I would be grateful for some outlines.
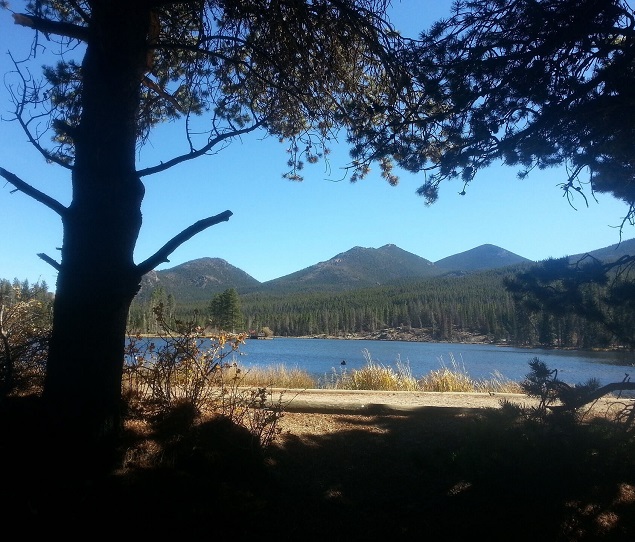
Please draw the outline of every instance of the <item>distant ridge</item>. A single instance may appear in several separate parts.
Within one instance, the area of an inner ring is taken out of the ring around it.
[[[378,248],[365,248],[357,246],[332,258],[291,274],[261,284],[264,291],[307,291],[344,290],[381,285],[400,279],[429,277],[439,273],[433,263],[400,248],[393,244],[388,244]]]
[[[630,239],[607,247],[591,251],[587,253],[581,253],[572,256],[568,256],[571,263],[577,261],[586,254],[590,255],[597,259],[608,263],[616,260],[625,255],[635,255],[635,239]]]
[[[435,266],[446,271],[480,271],[524,263],[530,263],[533,261],[491,244],[484,244],[464,252],[444,258],[435,262]]]
[[[144,276],[138,300],[148,300],[155,288],[162,287],[166,295],[173,294],[180,304],[207,300],[229,288],[234,288],[241,294],[251,293],[340,292],[360,288],[367,288],[412,279],[432,277],[441,275],[474,273],[517,265],[537,263],[495,245],[487,244],[433,262],[402,249],[393,244],[387,244],[379,248],[366,248],[357,246],[330,259],[282,277],[261,283],[240,269],[219,258],[204,258],[193,260],[166,270],[153,271]],[[626,254],[635,254],[635,238],[627,241],[589,252],[594,257],[604,261],[613,261]],[[585,253],[565,257],[577,262]]]

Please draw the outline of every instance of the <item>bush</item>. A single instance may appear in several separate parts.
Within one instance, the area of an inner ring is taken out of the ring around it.
[[[10,286],[6,281],[0,281],[0,395],[5,395],[34,386],[41,386],[44,374],[51,328],[50,297],[45,288],[37,284],[31,287]]]
[[[244,387],[245,372],[235,363],[229,363],[225,361],[228,356],[237,352],[247,335],[224,333],[210,337],[203,336],[203,330],[193,322],[176,321],[173,327],[168,324],[163,314],[162,304],[153,309],[161,331],[156,339],[147,339],[139,336],[129,337],[124,368],[124,394],[131,409],[150,410],[156,414],[167,413],[176,409],[187,411],[184,405],[188,405],[196,415],[217,413],[248,429],[261,446],[268,446],[276,433],[278,421],[282,415],[282,397],[274,402],[266,387]]]

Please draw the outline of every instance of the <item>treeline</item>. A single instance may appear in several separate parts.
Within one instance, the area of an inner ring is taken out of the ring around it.
[[[31,284],[28,279],[20,280],[16,277],[11,281],[7,279],[0,278],[0,299],[3,303],[12,304],[18,300],[30,299],[36,297],[44,301],[51,301],[53,295],[49,290],[48,284],[44,280]]]
[[[435,341],[453,341],[461,334],[472,334],[486,337],[491,342],[521,345],[533,345],[578,348],[602,348],[617,346],[611,334],[602,326],[573,313],[555,315],[541,310],[530,310],[516,301],[504,283],[505,277],[513,277],[518,268],[510,268],[479,273],[414,280],[378,287],[335,293],[291,293],[286,295],[260,292],[239,295],[243,330],[259,330],[267,326],[278,336],[311,336],[318,335],[341,336],[376,332],[386,328],[410,328],[424,331]],[[169,318],[195,320],[203,327],[211,326],[212,302],[184,305],[159,288],[148,303],[135,302],[131,308],[129,322],[131,329],[143,332],[152,332],[152,304],[161,301],[169,308]],[[602,292],[598,286],[596,294],[600,299]]]
[[[484,336],[488,341],[515,345],[576,348],[602,348],[628,346],[616,340],[606,327],[571,311],[555,312],[529,308],[517,301],[505,285],[505,279],[514,277],[519,268],[512,267],[488,272],[405,281],[389,285],[337,293],[252,293],[235,296],[235,290],[218,294],[206,302],[184,304],[160,287],[156,288],[147,302],[133,301],[128,320],[129,332],[156,333],[158,328],[153,309],[161,303],[166,321],[194,321],[203,328],[226,327],[230,321],[232,330],[243,331],[269,329],[277,336],[299,336],[369,334],[388,328],[406,328],[425,332],[432,340],[452,342],[465,334]],[[7,330],[10,313],[15,320],[17,311],[9,312],[17,303],[36,299],[40,302],[37,317],[40,325],[52,320],[52,295],[44,282],[31,285],[26,281],[0,279],[0,305],[4,307],[0,321]],[[601,285],[595,285],[585,293],[598,306],[602,306],[605,294]],[[617,318],[626,322],[633,315],[623,314]]]

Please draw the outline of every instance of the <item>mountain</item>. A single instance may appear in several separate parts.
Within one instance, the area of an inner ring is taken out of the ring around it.
[[[599,260],[609,263],[616,260],[625,255],[635,255],[635,239],[631,239],[606,247],[588,252],[588,254]],[[582,253],[568,257],[570,262],[575,262],[579,260],[587,253]]]
[[[444,271],[459,272],[464,272],[481,271],[509,266],[524,263],[532,263],[532,261],[523,257],[491,244],[485,244],[470,250],[444,258],[435,262],[434,265],[438,268]]]
[[[240,290],[258,287],[261,283],[240,269],[231,265],[223,259],[207,257],[190,261],[170,269],[150,272],[143,277],[137,300],[147,300],[155,288],[162,287],[167,294],[171,293],[175,298],[184,303],[193,301],[210,300],[214,295],[232,287]]]
[[[444,258],[434,263],[391,244],[376,248],[365,248],[357,246],[330,259],[282,277],[261,283],[243,271],[218,258],[203,258],[191,261],[167,270],[154,271],[144,276],[137,300],[148,300],[153,290],[160,285],[166,293],[170,293],[181,303],[208,301],[216,294],[230,288],[236,288],[240,294],[261,292],[266,293],[283,293],[328,291],[337,292],[386,284],[402,280],[431,277],[448,274],[459,274],[485,271],[514,265],[535,263],[528,259],[491,244],[485,244],[467,251]],[[589,252],[593,256],[604,261],[614,260],[625,254],[635,254],[635,238],[621,243]],[[584,254],[569,256],[571,262],[580,259]]]
[[[402,249],[393,244],[387,244],[377,249],[371,248],[355,247],[332,258],[291,274],[262,283],[260,288],[264,291],[288,292],[309,291],[340,291],[379,285],[402,279],[429,277],[441,273],[432,262]]]

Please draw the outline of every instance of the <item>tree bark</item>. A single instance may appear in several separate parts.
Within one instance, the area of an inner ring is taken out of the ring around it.
[[[100,441],[116,434],[120,430],[121,386],[128,309],[139,287],[141,276],[134,263],[133,252],[141,225],[141,205],[144,189],[135,167],[136,134],[141,81],[146,61],[146,42],[150,15],[145,2],[104,1],[93,3],[87,48],[82,65],[82,111],[79,126],[73,132],[76,153],[72,181],[72,202],[63,216],[63,241],[54,308],[54,322],[43,397],[55,429],[77,438]]]

